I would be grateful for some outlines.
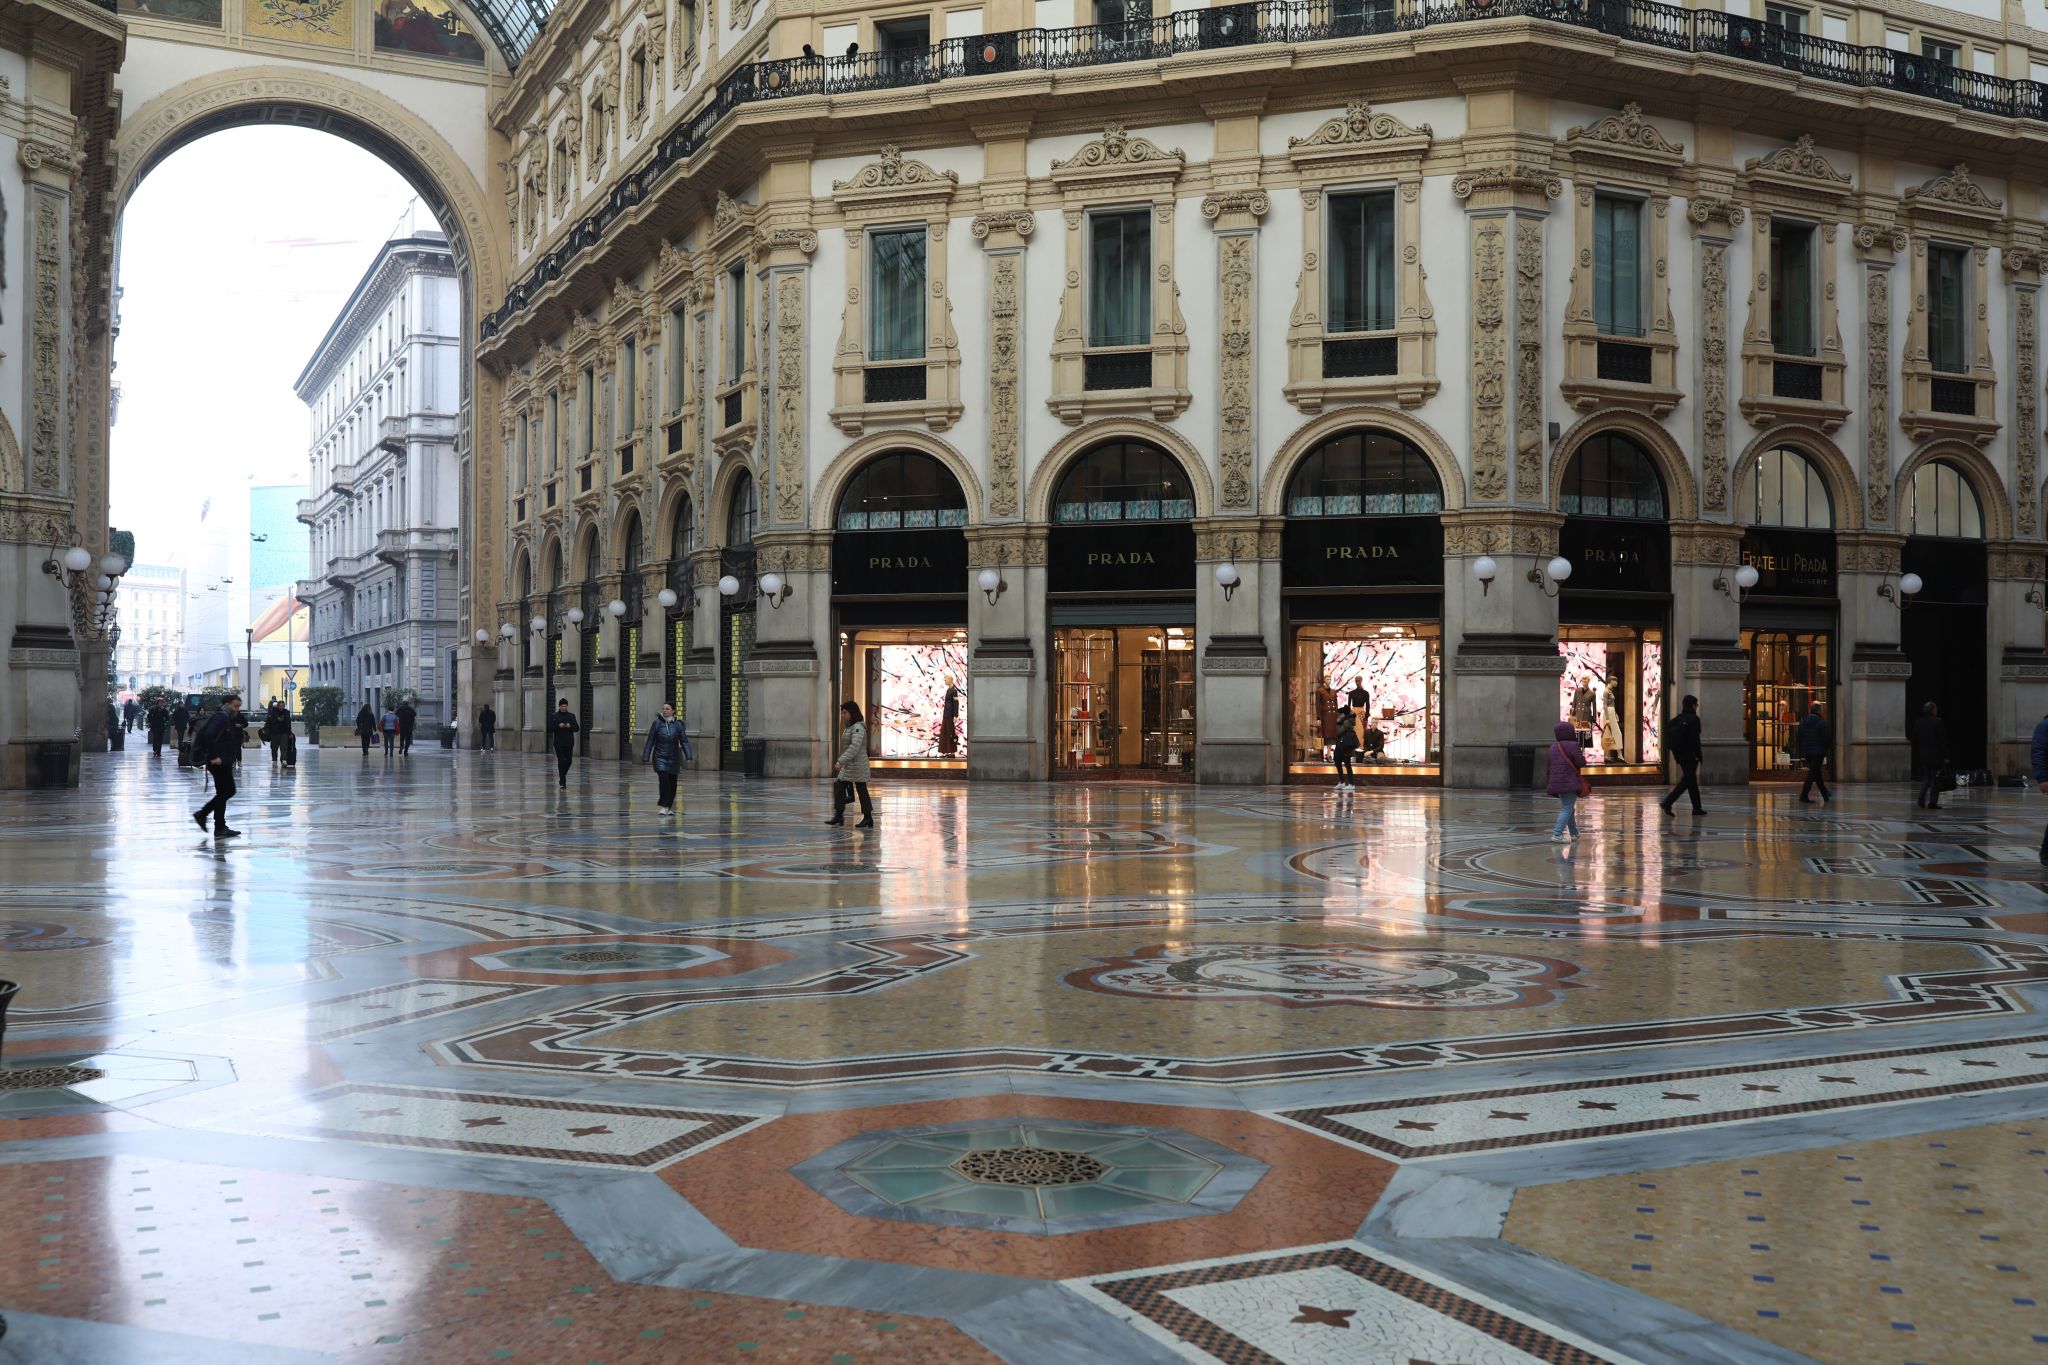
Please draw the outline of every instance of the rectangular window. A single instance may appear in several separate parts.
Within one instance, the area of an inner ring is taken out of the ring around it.
[[[594,367],[586,367],[582,373],[578,398],[581,420],[581,440],[580,455],[587,458],[596,448],[596,379]]]
[[[1643,202],[1602,194],[1593,196],[1593,325],[1603,336],[1636,337],[1643,335]]]
[[[670,311],[667,321],[668,335],[666,350],[667,362],[667,400],[669,413],[680,412],[684,405],[686,396],[686,380],[684,340],[687,326],[687,315],[685,306],[677,306]]]
[[[1390,191],[1329,196],[1328,301],[1329,330],[1335,334],[1392,330],[1396,322],[1394,195]]]
[[[517,453],[517,486],[523,489],[527,486],[529,469],[529,435],[527,422],[523,417],[519,424]]]
[[[1960,375],[1969,371],[1968,302],[1968,249],[1951,246],[1930,246],[1928,253],[1928,335],[1929,357],[1933,370]]]
[[[1775,4],[1765,4],[1765,22],[1793,34],[1803,34],[1807,32],[1808,14],[1804,9],[1790,6]]]
[[[634,52],[631,61],[630,85],[632,111],[635,117],[644,115],[647,109],[649,90],[649,67],[646,49],[642,47]]]
[[[927,233],[925,228],[876,232],[869,238],[872,258],[870,292],[870,360],[880,362],[918,359],[924,357],[927,283]]]
[[[744,265],[739,265],[728,271],[726,296],[726,351],[724,380],[727,385],[738,383],[744,373],[746,352],[745,341],[746,311]]]
[[[637,383],[639,358],[636,338],[628,337],[623,342],[619,384],[619,428],[629,438],[638,426]]]
[[[1815,355],[1814,229],[1809,225],[1773,221],[1771,228],[1770,271],[1770,326],[1773,349],[1779,354],[1805,356]]]
[[[1150,331],[1151,209],[1096,213],[1089,216],[1089,248],[1088,345],[1096,347],[1134,346],[1147,343]]]
[[[1961,62],[1960,48],[1957,44],[1931,37],[1923,37],[1921,45],[1922,56],[1929,60],[1953,66],[1959,66]]]
[[[560,439],[560,401],[558,392],[550,392],[547,402],[545,423],[546,427],[545,444],[547,459],[547,471],[551,476],[559,469]]]

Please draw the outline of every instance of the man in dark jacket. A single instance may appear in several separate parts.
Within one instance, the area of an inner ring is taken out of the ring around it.
[[[124,733],[132,733],[135,727],[141,709],[136,699],[130,698],[123,703],[122,708],[123,727]]]
[[[395,711],[398,722],[399,752],[403,756],[409,753],[416,728],[418,714],[416,708],[408,701],[401,701]]]
[[[480,748],[485,751],[493,751],[495,747],[495,734],[497,726],[497,716],[493,707],[487,702],[480,711],[478,720],[480,739]]]
[[[2048,715],[2044,715],[2033,731],[2031,743],[2031,759],[2032,777],[2039,791],[2048,795]],[[2043,864],[2048,866],[2048,831],[2044,831],[2040,855]]]
[[[182,747],[191,719],[190,713],[184,701],[180,700],[169,712],[169,723],[174,733],[176,744]]]
[[[1807,716],[1798,723],[1795,737],[1799,754],[1806,766],[1807,774],[1801,788],[1800,801],[1811,804],[1811,792],[1817,785],[1823,803],[1831,801],[1831,794],[1823,775],[1823,767],[1832,749],[1832,726],[1822,714],[1820,704],[1813,703]]]
[[[567,776],[574,758],[578,734],[581,728],[577,717],[571,709],[569,700],[565,697],[558,700],[558,709],[551,718],[550,731],[551,740],[558,764],[558,787],[565,789]]]
[[[1698,698],[1689,694],[1683,697],[1681,712],[1670,720],[1665,729],[1665,743],[1670,757],[1679,766],[1681,777],[1672,790],[1659,803],[1667,816],[1673,814],[1675,803],[1681,794],[1689,794],[1694,814],[1705,814],[1698,779],[1698,771],[1703,757],[1701,724],[1698,714]]]
[[[216,839],[238,837],[241,832],[229,828],[226,821],[227,804],[236,792],[235,769],[243,743],[240,695],[232,693],[224,697],[219,708],[203,722],[194,739],[194,761],[206,767],[215,784],[215,795],[192,816],[203,832],[212,816],[212,833]]]
[[[1929,701],[1923,705],[1923,713],[1912,721],[1909,732],[1915,775],[1922,779],[1915,804],[1928,809],[1939,809],[1940,779],[1949,762],[1949,752],[1945,724],[1938,714],[1936,703]]]
[[[145,716],[148,739],[152,747],[153,755],[160,757],[169,725],[169,712],[160,700],[151,705]]]

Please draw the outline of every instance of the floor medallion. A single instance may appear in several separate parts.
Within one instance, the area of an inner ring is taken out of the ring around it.
[[[1550,1001],[1561,990],[1575,988],[1576,965],[1552,959],[1503,953],[1481,953],[1351,944],[1182,943],[1157,945],[1066,977],[1069,984],[1108,994],[1155,998],[1266,999],[1294,1009],[1338,1005],[1433,1010],[1532,1006]]]

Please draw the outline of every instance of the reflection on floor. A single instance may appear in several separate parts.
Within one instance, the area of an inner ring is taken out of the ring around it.
[[[2039,802],[1983,790],[1922,813],[1904,788],[1851,789],[1823,808],[1782,789],[1712,791],[1710,817],[1663,817],[1647,791],[1605,791],[1582,807],[1583,842],[1552,845],[1544,797],[1386,789],[884,783],[875,832],[824,828],[820,786],[688,776],[676,819],[658,817],[645,771],[586,761],[558,795],[549,759],[420,751],[405,761],[329,749],[284,775],[250,764],[229,846],[196,835],[192,776],[135,750],[92,760],[79,793],[0,795],[0,977],[21,981],[0,1060],[3,1359],[30,1361],[1028,1362],[1999,1361],[2048,1357],[2048,888],[2037,860]]]

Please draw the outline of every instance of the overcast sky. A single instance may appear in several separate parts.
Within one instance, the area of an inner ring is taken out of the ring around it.
[[[210,135],[177,152],[149,174],[130,201],[120,228],[121,325],[114,377],[122,396],[112,436],[111,521],[136,532],[138,560],[161,564],[182,544],[190,556],[202,498],[241,497],[251,483],[301,483],[307,478],[308,413],[291,386],[382,243],[414,213],[419,226],[433,226],[404,180],[369,153],[333,136],[303,129],[250,126]]]

